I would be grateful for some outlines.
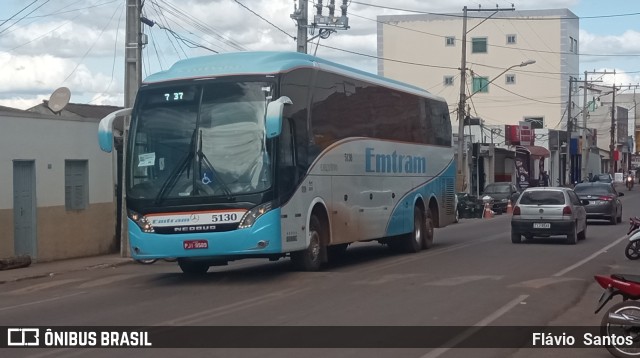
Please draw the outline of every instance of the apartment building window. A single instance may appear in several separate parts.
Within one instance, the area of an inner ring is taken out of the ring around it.
[[[445,45],[448,46],[455,46],[455,37],[451,36],[449,36],[445,38]]]
[[[487,38],[485,37],[479,37],[475,38],[472,38],[472,53],[487,53]]]
[[[511,35],[506,35],[506,43],[509,44],[516,44],[516,35],[514,34],[509,34]]]
[[[578,43],[576,38],[570,37],[570,52],[573,53],[577,54],[578,52]]]
[[[484,93],[488,92],[488,89],[489,81],[488,77],[473,77],[473,93],[479,92]]]
[[[515,84],[515,74],[509,74],[505,75],[505,83],[508,84]]]
[[[89,201],[88,178],[88,160],[65,160],[65,210],[70,211],[83,210],[88,208]]]
[[[454,77],[452,76],[444,76],[444,86],[453,86],[454,84]]]

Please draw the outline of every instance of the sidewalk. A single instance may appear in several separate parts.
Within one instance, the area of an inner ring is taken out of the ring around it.
[[[45,277],[62,273],[102,268],[114,267],[131,263],[134,261],[130,258],[124,258],[118,254],[104,255],[63,260],[39,263],[33,263],[28,267],[5,270],[0,270],[0,284],[35,278]]]

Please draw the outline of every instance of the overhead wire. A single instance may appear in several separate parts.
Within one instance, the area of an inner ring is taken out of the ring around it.
[[[117,7],[116,9],[111,16],[111,17],[105,26],[104,26],[99,34],[89,48],[83,55],[81,59],[76,65],[69,75],[61,82],[65,83],[75,72],[78,68],[84,61],[86,57],[91,51],[101,37],[104,32],[113,19],[118,9]]]

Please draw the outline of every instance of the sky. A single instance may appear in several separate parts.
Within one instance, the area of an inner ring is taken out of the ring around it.
[[[71,91],[71,102],[122,106],[124,102],[124,54],[125,0],[2,0],[3,10],[0,16],[0,105],[23,109],[38,105],[59,87],[68,87]],[[320,46],[309,44],[309,53],[370,72],[376,72],[376,20],[377,15],[412,14],[406,10],[441,13],[461,13],[464,6],[490,8],[515,6],[516,10],[557,9],[567,8],[580,17],[579,49],[581,54],[598,54],[602,56],[580,56],[580,70],[612,72],[599,78],[606,84],[630,85],[640,83],[640,0],[525,0],[521,1],[407,0],[349,0],[348,14],[350,29],[334,33],[327,39],[320,39]],[[154,27],[143,26],[149,42],[143,50],[143,77],[165,69],[180,59],[241,50],[262,50],[295,51],[296,24],[290,17],[298,0],[144,0],[143,15],[156,23]],[[311,0],[309,4],[309,17],[316,11]],[[321,45],[343,49],[349,52],[332,49]],[[335,0],[338,7],[342,0]]]

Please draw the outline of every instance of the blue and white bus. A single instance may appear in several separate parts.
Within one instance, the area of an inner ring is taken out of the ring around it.
[[[98,139],[103,150],[111,151],[113,144],[112,123],[115,117],[130,114],[131,120],[126,157],[125,183],[130,249],[134,259],[176,258],[184,273],[205,273],[210,267],[245,258],[268,258],[272,261],[289,256],[297,268],[308,271],[319,270],[331,255],[341,254],[352,242],[374,240],[405,251],[415,252],[433,245],[434,228],[446,226],[455,220],[455,169],[449,113],[446,101],[419,88],[301,53],[275,52],[241,52],[215,55],[179,61],[168,70],[149,76],[141,85],[133,108],[114,113],[101,120]]]

